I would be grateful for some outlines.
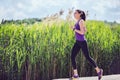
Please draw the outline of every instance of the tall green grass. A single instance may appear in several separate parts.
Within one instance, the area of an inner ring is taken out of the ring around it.
[[[42,22],[31,25],[27,25],[21,24],[22,25],[9,24],[1,25],[0,28],[0,60],[1,72],[0,72],[2,76],[6,75],[8,77],[7,80],[50,80],[54,78],[66,77],[70,77],[72,74],[72,70],[70,58],[71,52],[71,50],[74,44],[75,40],[74,33],[70,28],[70,26],[74,24],[74,22],[71,23],[67,21],[62,21],[59,23],[55,22],[57,23],[46,24]],[[86,36],[89,48],[90,54],[95,60],[98,64],[100,66],[104,69],[105,73],[105,74],[109,74],[109,67],[112,60],[114,56],[113,55],[120,46],[120,43],[117,46],[116,44],[118,40],[120,42],[119,38],[119,31],[118,29],[114,29],[114,30],[108,25],[102,22],[92,21],[87,21],[86,23],[87,31]],[[95,73],[93,67],[88,63],[84,57],[81,52],[80,53],[77,58],[77,63],[80,76],[86,76],[95,75]],[[117,31],[118,30],[118,32],[114,32]]]

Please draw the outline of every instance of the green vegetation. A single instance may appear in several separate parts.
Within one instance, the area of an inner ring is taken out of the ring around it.
[[[1,24],[11,24],[9,23],[18,24],[33,24],[37,22],[41,22],[43,20],[36,18],[27,18],[29,19],[17,20],[4,20],[3,18]]]
[[[18,24],[8,24],[0,25],[0,75],[1,79],[8,80],[51,80],[52,78],[69,77],[71,76],[72,71],[70,59],[71,49],[72,48],[75,41],[74,34],[74,33],[70,28],[71,25],[73,25],[73,21],[72,23],[67,21],[61,21],[60,23],[58,22],[54,22],[49,25],[49,24],[42,22],[31,25],[26,25],[22,24],[16,25]],[[104,74],[109,74],[110,66],[114,58],[119,57],[120,57],[120,25],[114,27],[113,25],[112,27],[108,24],[103,23],[105,22],[95,21],[88,21],[86,22],[87,26],[87,31],[86,36],[91,56],[93,57],[100,67],[101,66],[104,70]],[[84,57],[81,52],[80,53],[77,58],[77,63],[80,76],[87,76],[96,75],[96,74],[93,67],[88,63]]]

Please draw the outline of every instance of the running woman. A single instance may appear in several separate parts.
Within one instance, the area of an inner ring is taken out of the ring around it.
[[[74,15],[74,17],[76,20],[77,21],[74,27],[72,27],[72,28],[75,33],[75,35],[76,41],[72,49],[71,56],[71,58],[73,70],[74,73],[72,78],[79,78],[78,71],[77,70],[76,63],[75,59],[80,50],[81,49],[82,49],[82,53],[83,53],[85,57],[95,69],[98,75],[98,80],[100,80],[101,79],[103,74],[103,70],[99,68],[95,62],[91,57],[88,50],[87,41],[85,38],[85,36],[84,36],[86,32],[85,22],[86,18],[86,16],[84,12],[85,11],[79,10],[75,10]]]

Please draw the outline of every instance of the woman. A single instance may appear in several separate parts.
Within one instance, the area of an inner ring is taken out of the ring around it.
[[[80,49],[82,49],[82,51],[87,60],[88,60],[95,69],[98,75],[98,79],[100,80],[103,74],[103,70],[98,67],[94,60],[90,57],[88,49],[87,42],[84,35],[86,32],[85,22],[86,18],[84,11],[79,10],[75,10],[74,15],[74,17],[77,21],[74,27],[72,28],[75,33],[76,42],[75,43],[72,49],[71,58],[73,70],[74,73],[73,78],[78,78],[79,76],[78,77],[78,72],[76,67],[76,63],[75,59],[77,54],[79,53]]]

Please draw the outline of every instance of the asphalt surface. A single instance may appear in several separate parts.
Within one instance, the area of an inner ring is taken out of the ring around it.
[[[101,80],[120,80],[120,74],[116,74],[118,75],[109,75],[103,76]],[[92,77],[81,77],[78,79],[76,80],[98,80],[98,77],[96,76]],[[52,79],[55,80],[70,80],[70,78],[61,78],[59,79]]]

